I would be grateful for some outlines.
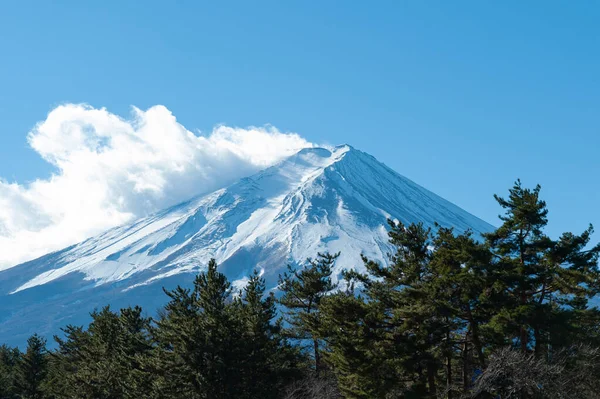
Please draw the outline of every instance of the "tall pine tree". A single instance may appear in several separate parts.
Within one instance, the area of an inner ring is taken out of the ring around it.
[[[321,327],[320,305],[323,298],[338,286],[333,282],[331,277],[335,261],[340,254],[319,253],[316,259],[308,259],[307,264],[301,270],[297,270],[288,264],[288,272],[280,276],[279,283],[279,288],[282,294],[279,301],[285,308],[286,321],[289,325],[288,334],[300,342],[308,342],[306,346],[313,357],[315,373],[319,375],[323,368],[321,359],[322,343],[319,339],[319,331]]]
[[[17,399],[17,394],[15,384],[18,363],[19,363],[21,354],[18,348],[12,348],[6,345],[2,345],[0,348],[0,398],[5,399]]]
[[[52,383],[54,396],[61,397],[129,399],[147,395],[152,379],[142,366],[145,357],[149,356],[152,347],[149,335],[151,319],[142,316],[142,309],[138,307],[121,309],[120,313],[115,313],[107,306],[102,309],[91,313],[92,321],[86,331],[81,327],[69,326],[64,329],[65,337],[56,337],[59,348],[52,356],[50,379]]]
[[[42,399],[46,397],[46,391],[44,385],[48,371],[48,356],[46,346],[46,340],[35,333],[27,341],[27,347],[26,351],[19,360],[16,367],[16,373],[15,384],[19,397],[25,399]]]
[[[243,366],[241,370],[241,376],[243,387],[238,397],[251,399],[256,398],[278,398],[286,385],[294,380],[298,376],[300,358],[297,349],[288,343],[282,334],[282,325],[281,320],[276,320],[276,302],[273,292],[265,296],[265,283],[256,270],[250,277],[248,283],[243,289],[237,302],[236,302],[243,333],[240,339],[243,344],[240,362]]]
[[[587,249],[593,230],[591,226],[580,235],[565,233],[557,240],[553,240],[544,233],[548,212],[545,201],[540,200],[540,185],[532,189],[524,188],[519,180],[509,191],[509,197],[505,199],[496,195],[496,199],[505,212],[500,218],[504,223],[495,231],[485,235],[494,257],[493,265],[495,284],[501,286],[505,295],[497,314],[490,324],[508,343],[517,340],[522,353],[532,351],[540,357],[553,341],[568,340],[569,331],[564,329],[567,324],[573,325],[577,310],[587,309],[587,300],[597,293],[598,270],[597,265],[600,245]]]

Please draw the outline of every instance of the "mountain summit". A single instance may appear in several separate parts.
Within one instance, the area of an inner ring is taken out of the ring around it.
[[[223,189],[201,196],[125,226],[118,227],[66,249],[0,272],[0,342],[22,344],[33,331],[50,337],[66,324],[83,324],[91,310],[109,303],[115,307],[139,304],[151,313],[167,299],[160,286],[190,285],[193,275],[206,266],[209,259],[215,257],[223,272],[240,288],[254,267],[259,269],[270,287],[275,287],[278,275],[288,263],[298,264],[320,252],[341,252],[335,273],[347,268],[362,269],[361,253],[384,263],[389,250],[386,219],[422,223],[432,228],[435,222],[460,232],[470,229],[477,234],[493,230],[492,226],[395,172],[369,155],[344,144],[333,149],[307,148],[277,164]]]

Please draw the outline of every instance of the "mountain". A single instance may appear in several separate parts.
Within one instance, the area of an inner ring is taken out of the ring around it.
[[[320,251],[341,252],[335,274],[346,268],[362,268],[361,253],[385,263],[389,250],[386,219],[395,219],[407,223],[420,221],[433,228],[435,221],[444,226],[453,226],[458,233],[470,229],[478,234],[492,230],[492,226],[400,175],[367,154],[346,145],[332,149],[316,148],[305,149],[277,164],[226,188],[193,199],[151,216],[111,230],[76,245],[0,272],[0,342],[22,344],[33,331],[49,337],[67,324],[85,324],[91,310],[109,303],[115,308],[140,303],[151,315],[167,299],[160,287],[172,288],[178,284],[190,286],[193,277],[213,256],[219,262],[221,269],[237,287],[242,287],[248,274],[258,267],[272,289],[276,284],[278,275],[288,263],[298,264]]]

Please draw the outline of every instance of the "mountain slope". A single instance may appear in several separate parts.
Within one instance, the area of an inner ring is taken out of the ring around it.
[[[150,313],[166,299],[159,287],[190,283],[192,273],[197,273],[213,256],[236,286],[243,287],[244,279],[256,266],[261,270],[270,287],[275,287],[278,275],[288,263],[299,263],[320,251],[341,252],[335,273],[345,268],[362,268],[360,253],[384,262],[388,251],[386,219],[396,219],[407,223],[421,221],[432,228],[436,221],[443,226],[454,226],[459,233],[472,228],[477,234],[491,230],[491,226],[398,174],[368,155],[348,146],[341,146],[331,150],[316,148],[306,149],[276,165],[221,190],[202,196],[126,226],[119,227],[69,248],[0,272],[0,342],[22,343],[27,335],[35,331],[46,335],[59,332],[58,328],[68,323],[83,323],[89,310],[108,303],[118,306],[141,303]]]

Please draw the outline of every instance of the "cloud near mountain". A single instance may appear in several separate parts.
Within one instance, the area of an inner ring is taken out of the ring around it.
[[[125,120],[103,108],[99,109],[83,104],[66,104],[53,109],[44,120],[38,123],[28,135],[28,144],[56,170],[49,179],[41,179],[25,184],[0,179],[0,270],[68,246],[105,230],[188,199],[198,194],[211,191],[266,167],[311,144],[296,133],[284,133],[271,126],[242,128],[217,126],[207,135],[193,133],[177,122],[175,117],[166,107],[158,105],[144,111],[134,107],[131,118]]]

